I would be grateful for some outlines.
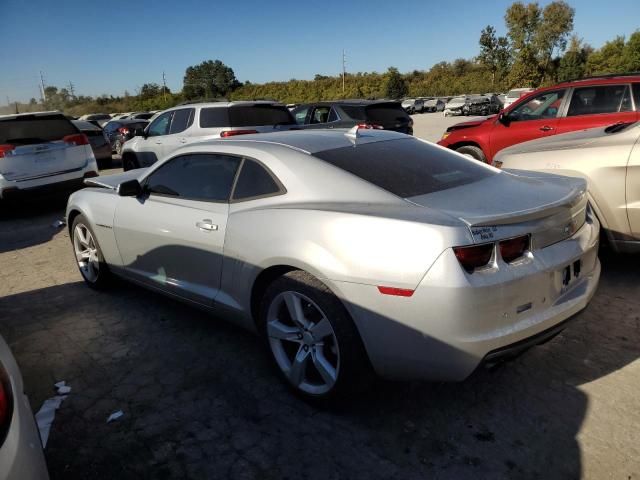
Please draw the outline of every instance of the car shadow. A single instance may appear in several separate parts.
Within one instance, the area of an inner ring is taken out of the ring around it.
[[[64,379],[74,389],[57,414],[46,453],[52,478],[228,478],[238,476],[246,478],[433,478],[579,478],[582,472],[581,451],[576,439],[589,405],[589,398],[579,387],[627,366],[640,356],[640,332],[615,304],[616,282],[638,282],[640,275],[616,257],[604,261],[601,288],[589,307],[557,338],[494,370],[479,370],[461,384],[378,381],[371,390],[351,400],[339,410],[319,410],[294,397],[278,379],[260,339],[224,322],[215,321],[211,314],[121,281],[105,292],[91,291],[81,282],[63,284],[0,298],[0,332],[14,349],[34,411],[51,394],[53,383]],[[122,409],[125,415],[116,423],[105,423],[110,413]]]

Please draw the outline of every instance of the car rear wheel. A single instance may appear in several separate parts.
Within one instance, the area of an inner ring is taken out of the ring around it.
[[[83,215],[79,215],[74,218],[71,230],[73,249],[79,270],[85,282],[92,288],[98,289],[106,287],[110,279],[110,273],[105,262],[95,235],[86,219]]]
[[[482,162],[486,162],[486,158],[482,150],[478,147],[471,145],[466,145],[456,149],[457,152],[470,157],[474,159]]]
[[[279,372],[294,392],[308,400],[326,402],[335,400],[366,387],[373,375],[360,337],[354,324],[342,303],[322,282],[306,272],[292,271],[275,280],[267,289],[263,297],[260,310],[260,326],[272,358]]]

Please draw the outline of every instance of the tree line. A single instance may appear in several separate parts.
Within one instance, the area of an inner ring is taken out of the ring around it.
[[[35,111],[43,108],[60,110],[72,115],[97,112],[115,112],[161,110],[174,106],[184,101],[225,97],[231,100],[273,99],[287,103],[297,103],[345,98],[387,98],[400,99],[407,96],[449,96],[466,93],[504,92],[515,87],[538,87],[591,75],[634,72],[640,71],[640,29],[627,37],[618,36],[597,49],[586,43],[573,31],[575,10],[563,0],[556,0],[543,7],[536,3],[515,2],[507,9],[504,17],[506,36],[497,36],[495,27],[489,24],[479,33],[479,54],[475,58],[440,62],[428,69],[402,73],[392,66],[385,72],[362,72],[345,74],[344,87],[342,76],[329,76],[317,74],[313,80],[296,80],[262,83],[238,82],[232,68],[217,60],[209,60],[187,68],[184,75],[182,92],[174,92],[155,83],[144,84],[136,95],[111,96],[103,95],[98,97],[76,96],[66,89],[50,86],[45,89],[46,103],[39,102],[33,97],[29,103],[15,106],[21,111]]]

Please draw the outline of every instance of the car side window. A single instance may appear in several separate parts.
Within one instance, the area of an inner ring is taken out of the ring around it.
[[[640,83],[634,83],[632,86],[634,102],[636,111],[640,111]]]
[[[182,132],[188,128],[190,118],[192,118],[192,109],[186,108],[188,109],[181,109],[173,111],[173,118],[170,125],[170,129],[169,133],[174,134]]]
[[[193,154],[178,156],[161,166],[150,175],[145,183],[145,188],[152,196],[154,194],[194,200],[220,202],[225,202],[229,201],[232,187],[241,159],[237,157],[217,154]]]
[[[173,111],[167,112],[161,115],[154,120],[149,127],[148,133],[148,137],[165,135],[168,133],[173,113]]]
[[[308,107],[299,107],[301,108],[295,110],[293,113],[295,120],[298,125],[304,125],[306,120],[307,114],[309,110],[310,107],[306,106]]]
[[[595,86],[576,88],[573,93],[567,114],[567,116],[589,115],[598,114],[623,112],[632,110],[631,97],[628,85],[603,85],[599,86]]]
[[[261,165],[256,161],[245,159],[242,165],[233,193],[233,200],[239,200],[252,198],[275,194],[279,193],[281,189],[272,175]]]
[[[312,115],[310,123],[313,124],[327,123],[330,111],[330,107],[324,106],[314,108]]]
[[[519,104],[509,112],[508,116],[510,121],[526,121],[552,118],[556,117],[566,90],[549,91],[536,95]]]

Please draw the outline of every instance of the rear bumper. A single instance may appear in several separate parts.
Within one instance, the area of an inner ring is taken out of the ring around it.
[[[599,224],[589,222],[571,238],[534,252],[533,259],[522,265],[505,265],[495,272],[469,274],[461,268],[451,249],[444,250],[410,298],[381,295],[374,286],[339,282],[335,288],[353,317],[375,371],[386,378],[461,381],[484,362],[511,354],[545,340],[563,322],[582,311],[595,293],[600,278],[600,264],[597,257]],[[562,285],[562,271],[580,260],[579,276],[572,275],[569,285]]]
[[[47,197],[70,192],[84,187],[84,179],[90,176],[98,176],[97,167],[94,168],[86,168],[78,171],[27,181],[9,181],[0,176],[0,199],[8,201],[18,199]]]

